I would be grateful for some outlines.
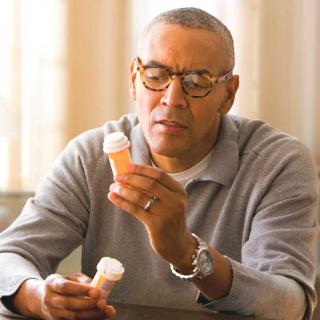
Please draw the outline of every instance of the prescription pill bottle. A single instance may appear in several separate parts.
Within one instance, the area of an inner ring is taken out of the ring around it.
[[[106,299],[109,295],[115,283],[123,278],[124,268],[121,262],[113,258],[107,257],[102,257],[97,266],[97,272],[94,277],[91,283],[92,286],[100,290],[101,294],[101,297]]]
[[[120,174],[128,172],[128,167],[131,162],[131,158],[129,149],[130,143],[127,137],[121,132],[116,132],[109,134],[104,137],[103,150],[108,156],[113,173],[114,177],[117,173]]]

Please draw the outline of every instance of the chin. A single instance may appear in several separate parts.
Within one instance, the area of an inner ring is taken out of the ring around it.
[[[179,157],[179,155],[183,154],[189,150],[190,150],[191,142],[187,137],[178,136],[178,137],[161,133],[149,131],[145,136],[149,146],[153,152],[162,156],[169,157]]]
[[[181,146],[177,146],[176,144],[172,144],[165,142],[164,144],[158,141],[153,143],[154,142],[149,143],[149,145],[153,152],[154,152],[159,155],[171,158],[176,158],[180,156],[182,154],[188,151],[189,148],[184,148]]]

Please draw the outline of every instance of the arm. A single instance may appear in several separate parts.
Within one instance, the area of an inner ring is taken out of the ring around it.
[[[310,319],[314,292],[312,281],[315,274],[315,245],[318,229],[315,223],[316,197],[315,171],[298,168],[293,161],[281,174],[275,173],[260,191],[256,212],[253,218],[250,237],[243,247],[241,264],[224,257],[212,247],[212,253],[216,260],[214,273],[195,284],[206,299],[205,303],[216,310],[258,315],[278,319],[298,319],[303,317],[307,303],[308,307],[307,314]],[[191,256],[195,246],[185,224],[186,201],[184,191],[159,169],[135,165],[127,176],[116,177],[119,184],[111,185],[109,198],[114,204],[133,215],[145,225],[149,235],[151,245],[155,252],[183,272],[190,273]],[[149,212],[144,212],[143,207],[154,194],[158,199]],[[302,189],[297,189],[296,178],[302,185]],[[292,187],[285,184],[286,180],[292,182]],[[300,247],[295,250],[291,250],[299,243]]]
[[[90,209],[90,179],[88,171],[94,171],[94,165],[86,163],[86,158],[91,150],[86,150],[76,141],[72,141],[56,162],[48,175],[40,185],[37,190],[35,198],[28,200],[21,214],[13,224],[0,235],[0,263],[1,267],[0,282],[0,298],[8,297],[16,293],[16,298],[21,295],[22,299],[17,299],[16,308],[20,312],[19,304],[25,302],[23,291],[35,296],[41,291],[34,291],[35,283],[39,284],[50,275],[55,272],[59,262],[78,246],[82,243],[87,227]],[[23,304],[20,310],[24,310]],[[94,161],[96,157],[91,157]]]
[[[182,187],[175,181],[161,170],[141,165],[132,165],[129,175],[123,175],[115,177],[117,182],[110,186],[110,192],[108,196],[111,202],[128,212],[132,214],[145,225],[149,235],[151,245],[154,251],[163,258],[174,265],[181,271],[186,274],[191,273],[192,268],[191,264],[192,260],[192,256],[195,250],[195,243],[190,231],[187,229],[185,221],[186,207],[186,194]],[[211,252],[215,259],[215,272],[209,276],[195,284],[208,298],[213,299],[221,298],[227,295],[231,287],[232,279],[232,271],[230,261],[213,248],[210,248]],[[157,196],[156,202],[152,207],[150,211],[146,212],[143,208],[152,196]]]

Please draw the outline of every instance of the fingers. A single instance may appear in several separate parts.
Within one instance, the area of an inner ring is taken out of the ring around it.
[[[147,180],[143,179],[128,179],[127,182],[130,183],[136,182],[140,185],[134,185],[137,187],[142,187],[143,189],[150,190],[155,185],[152,185],[153,181],[157,182],[157,183],[162,185],[171,191],[177,191],[182,189],[180,184],[174,179],[161,169],[149,166],[137,164],[131,164],[129,168],[129,174],[122,176],[117,176],[121,181],[122,177],[128,178],[132,175],[137,176],[148,178]],[[147,183],[147,185],[144,184]]]
[[[116,310],[113,306],[109,305],[108,305],[104,308],[104,312],[108,317],[112,317],[116,315]]]
[[[140,191],[137,193],[131,192],[130,197],[135,202],[139,202],[139,200],[143,200],[139,203],[145,203],[150,197],[155,196],[159,198],[162,196],[167,197],[169,193],[173,192],[175,191],[170,190],[156,180],[152,178],[138,175],[133,175],[124,175],[116,176],[115,179],[116,182],[115,187],[120,184],[122,186],[128,186],[131,190]],[[144,199],[140,199],[141,192],[144,196]],[[116,188],[114,191],[117,192]]]
[[[66,312],[64,313],[68,316],[67,317],[62,317],[68,319],[77,319],[82,320],[80,319],[88,320],[92,319],[93,320],[99,320],[99,319],[103,320],[112,316],[113,316],[113,314],[111,315],[108,314],[102,310],[87,310],[89,311],[75,312]],[[107,312],[110,313],[109,309]]]
[[[143,208],[150,199],[150,198],[155,196],[159,201],[170,201],[178,197],[185,197],[185,191],[179,183],[163,171],[157,168],[140,165],[130,165],[130,173],[123,175],[118,175],[114,178],[117,183],[110,185],[110,191],[127,200],[129,200],[133,203]]]
[[[92,278],[91,278],[84,274],[80,272],[75,274],[65,276],[66,279],[77,282],[81,283],[85,283],[90,284],[92,282]]]
[[[117,175],[115,178],[116,183],[110,184],[110,192],[108,195],[109,200],[115,205],[127,212],[136,216],[141,221],[148,224],[151,217],[146,215],[146,213],[153,213],[153,216],[162,214],[169,215],[173,212],[184,215],[186,203],[186,193],[180,184],[166,173],[160,169],[144,165],[132,164],[129,169],[129,173],[124,175]],[[156,201],[154,201],[149,209],[145,210],[145,207],[152,197],[156,197]]]
[[[77,312],[76,311],[62,310],[56,309],[58,310],[51,310],[51,311],[50,315],[46,315],[44,319],[54,320],[58,320],[62,319],[67,320],[81,319],[86,320],[104,320],[111,317],[115,315],[115,311],[107,310],[106,308],[106,311],[102,310],[93,310]]]
[[[57,309],[79,310],[87,310],[92,309],[97,307],[97,301],[93,299],[84,297],[75,297],[59,295],[55,295],[51,297],[50,301],[47,301],[51,306]]]
[[[55,275],[51,275],[46,279],[46,283],[49,289],[59,294],[67,295],[74,296],[72,295],[83,296],[88,296],[90,290],[95,290],[89,284],[72,281],[60,275],[54,274]],[[97,288],[96,291],[98,291]]]
[[[65,277],[55,274],[49,276],[45,281],[42,288],[42,310],[43,318],[52,320],[61,319],[105,319],[111,317],[115,314],[115,309],[112,307],[107,305],[105,299],[99,298],[100,294],[99,290],[92,287],[89,284],[78,282],[81,281],[87,282],[89,278],[82,274],[76,274]]]
[[[143,210],[143,208],[129,200],[125,199],[113,192],[108,193],[108,199],[115,205],[126,212],[133,215],[134,216],[143,223],[148,224],[151,222],[151,215],[148,215],[146,211]]]
[[[109,305],[102,310],[91,310],[87,311],[77,312],[66,310],[54,310],[52,318],[55,319],[77,319],[82,320],[80,319],[89,320],[104,320],[111,317],[115,316],[116,312],[115,308]]]
[[[145,205],[146,205],[152,196],[148,195],[144,192],[136,189],[130,188],[125,185],[121,185],[117,183],[114,183],[110,185],[110,191],[117,195],[119,198],[120,203],[122,207],[122,209],[126,209],[122,206],[127,202],[131,203],[132,208],[129,212],[133,211],[138,214],[140,210],[142,212],[140,213],[145,213],[144,210]],[[154,196],[158,193],[154,191]],[[157,196],[157,201],[160,201]],[[123,201],[128,200],[125,202]],[[153,207],[155,204],[154,202]]]

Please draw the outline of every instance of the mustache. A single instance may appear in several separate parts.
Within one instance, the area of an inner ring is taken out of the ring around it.
[[[159,120],[164,120],[181,123],[188,123],[189,121],[189,113],[184,110],[186,109],[175,108],[169,107],[171,108],[162,107],[157,108],[153,109],[151,116],[151,120],[154,122],[161,121]]]

